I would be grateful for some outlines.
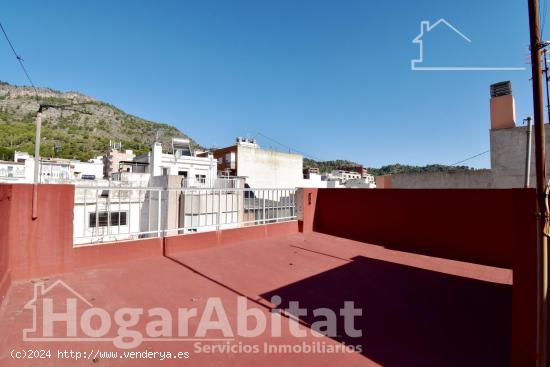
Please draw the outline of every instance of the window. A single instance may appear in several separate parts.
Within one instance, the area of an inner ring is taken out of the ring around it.
[[[202,184],[206,183],[206,175],[203,175],[197,174],[196,173],[195,178],[198,183],[204,183]]]
[[[104,227],[108,226],[109,220],[109,212],[99,212],[97,213],[93,212],[89,214],[89,227],[91,228],[100,227]],[[119,212],[111,212],[110,219],[110,225],[113,226],[123,225],[127,225],[127,212],[123,211]]]
[[[111,224],[112,226],[125,225],[127,224],[126,217],[127,212],[112,212],[111,215]]]
[[[180,176],[184,176],[182,177],[187,178],[187,171],[178,171],[178,175]]]
[[[169,171],[168,168],[162,168],[162,175],[164,176],[168,176]]]

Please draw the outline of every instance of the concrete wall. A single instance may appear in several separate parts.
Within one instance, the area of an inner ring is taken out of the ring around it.
[[[256,148],[239,145],[237,155],[237,176],[246,176],[246,183],[252,188],[292,188],[299,187],[303,181],[303,157],[300,155]]]
[[[512,128],[503,128],[490,130],[490,140],[491,170],[462,171],[439,173],[397,174],[386,176],[385,187],[401,188],[524,188],[527,135],[527,126],[521,126]],[[531,148],[530,181],[530,187],[535,188],[535,162],[534,129],[532,133],[533,143]],[[550,129],[546,128],[545,133],[547,152],[550,148]],[[550,155],[547,154],[546,166],[550,168]],[[384,187],[380,184],[376,187]]]
[[[470,171],[438,172],[426,173],[419,173],[397,174],[385,177],[390,177],[392,188],[432,188],[436,189],[461,188],[494,188],[493,175],[491,170],[472,170]]]
[[[502,188],[524,187],[525,160],[526,156],[527,126],[515,127],[517,128],[490,130],[491,158],[491,166],[495,179],[495,187]],[[535,160],[534,127],[532,133],[530,188],[535,186]],[[550,149],[550,129],[545,125],[546,150]],[[547,154],[546,165],[550,167],[550,155]]]

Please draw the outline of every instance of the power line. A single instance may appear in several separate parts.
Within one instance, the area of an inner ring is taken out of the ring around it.
[[[8,36],[6,31],[4,27],[0,21],[0,27],[4,36],[8,43],[14,55],[18,61],[19,64],[27,78],[33,89],[35,93],[36,98],[38,101],[38,92],[31,78],[29,73],[24,65],[23,61],[24,61],[22,57],[17,53],[13,45],[13,44]]]
[[[321,160],[311,155],[307,154],[306,153],[293,148],[274,139],[269,137],[264,134],[260,132],[257,132],[256,135],[259,135],[281,146],[286,148],[290,151],[293,151],[302,155],[309,158],[313,159],[317,161],[321,161]]]
[[[470,160],[474,158],[478,157],[485,154],[489,152],[491,150],[487,150],[485,151],[472,156],[460,161],[450,165],[451,166],[455,166]]]

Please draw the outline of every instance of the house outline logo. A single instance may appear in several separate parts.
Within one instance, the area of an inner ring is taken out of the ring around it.
[[[61,280],[57,280],[48,287],[43,283],[34,283],[34,289],[33,298],[24,305],[24,309],[32,310],[33,316],[32,327],[30,328],[23,329],[23,341],[52,341],[60,339],[63,340],[77,340],[77,338],[63,338],[41,337],[30,337],[29,334],[36,334],[38,328],[37,325],[37,301],[39,297],[43,297],[49,293],[53,289],[59,286],[64,287],[69,292],[82,301],[90,307],[93,307],[93,304],[67,284]]]
[[[421,66],[424,62],[424,42],[423,38],[425,35],[441,25],[445,26],[451,30],[467,43],[472,43],[472,40],[463,33],[444,18],[441,18],[430,25],[430,21],[426,20],[422,20],[420,23],[420,32],[412,41],[413,44],[419,44],[419,59],[411,59],[411,70],[414,71],[522,71],[526,69],[525,67],[489,67],[467,66]]]

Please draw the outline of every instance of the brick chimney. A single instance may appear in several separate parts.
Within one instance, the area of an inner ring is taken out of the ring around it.
[[[505,81],[490,85],[490,91],[491,95],[490,104],[491,129],[503,129],[516,127],[515,102],[512,92],[511,81]]]

